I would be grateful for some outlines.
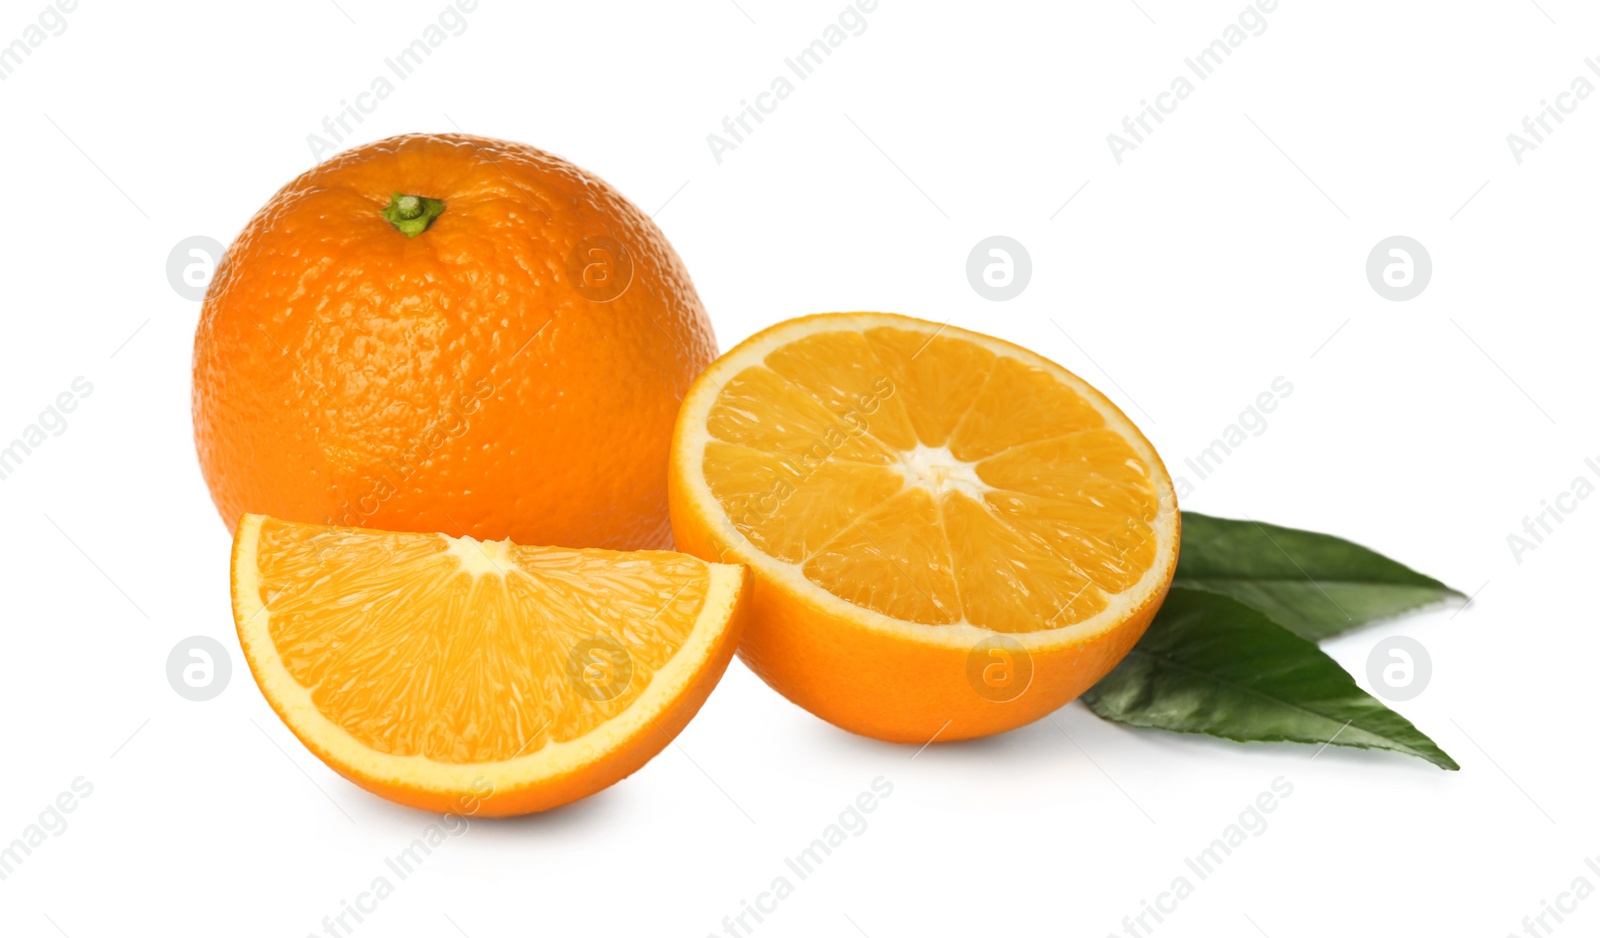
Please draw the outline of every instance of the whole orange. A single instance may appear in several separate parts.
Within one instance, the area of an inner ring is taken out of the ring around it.
[[[391,138],[344,152],[287,184],[250,220],[221,261],[203,304],[193,361],[193,416],[199,462],[215,503],[230,531],[245,511],[296,521],[513,540],[519,543],[624,549],[660,548],[670,544],[665,475],[674,417],[690,383],[717,355],[712,327],[683,264],[651,219],[603,181],[568,162],[525,145],[472,136],[418,134]]]

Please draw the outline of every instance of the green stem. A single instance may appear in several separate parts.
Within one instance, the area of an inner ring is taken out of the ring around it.
[[[404,195],[398,192],[392,194],[390,203],[379,212],[395,229],[408,237],[416,237],[428,228],[432,223],[445,209],[445,203],[439,200],[415,195]]]

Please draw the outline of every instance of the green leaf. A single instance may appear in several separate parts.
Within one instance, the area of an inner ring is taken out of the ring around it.
[[[1084,701],[1101,718],[1137,726],[1216,736],[1241,741],[1287,741],[1391,750],[1419,757],[1445,769],[1456,770],[1459,765],[1408,721],[1359,688],[1349,674],[1311,642],[1278,625],[1263,614],[1228,597],[1191,589],[1173,588],[1141,641],[1112,672],[1082,696]]]
[[[1302,637],[1317,642],[1355,627],[1464,594],[1364,547],[1330,535],[1244,520],[1216,518],[1185,510],[1182,515],[1181,550],[1173,585],[1226,595],[1255,608]]]

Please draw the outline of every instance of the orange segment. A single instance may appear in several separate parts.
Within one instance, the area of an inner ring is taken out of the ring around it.
[[[774,351],[765,358],[765,365],[809,393],[850,428],[867,432],[891,449],[909,449],[918,441],[900,398],[894,396],[894,383],[882,370],[874,367],[874,355],[863,336],[850,332],[833,332],[811,336]]]
[[[316,755],[358,784],[403,803],[449,811],[452,799],[474,797],[482,813],[507,814],[538,810],[591,793],[635,770],[672,738],[703,701],[730,658],[738,633],[747,573],[736,566],[709,564],[685,554],[525,547],[502,541],[307,525],[247,514],[236,533],[233,586],[236,621],[253,674],[282,719]]]
[[[891,468],[831,460],[779,457],[743,446],[713,440],[707,444],[705,456],[717,495],[736,527],[771,555],[795,563],[811,555],[849,523],[857,506],[883,502],[901,490],[901,476]]]
[[[772,453],[816,460],[840,459],[878,464],[891,462],[891,454],[875,439],[847,421],[846,415],[833,413],[803,389],[767,367],[752,367],[729,379],[707,420],[707,427],[714,438]]]
[[[996,360],[992,352],[968,342],[936,334],[928,335],[920,331],[885,326],[865,329],[862,334],[875,353],[876,362],[899,393],[921,443],[928,446],[943,446],[955,425],[968,411],[987,380]]]
[[[1010,528],[1033,537],[1047,549],[1058,550],[1065,544],[1078,569],[1106,594],[1117,594],[1132,588],[1156,562],[1159,540],[1150,523],[1139,516],[1087,518],[1070,502],[1056,501],[1003,491],[989,493],[985,498],[985,505]]]
[[[946,325],[879,313],[817,315],[780,324],[747,340],[717,361],[692,387],[676,426],[669,480],[676,543],[693,554],[751,564],[757,581],[754,615],[740,654],[779,691],[838,724],[871,735],[919,741],[949,720],[944,739],[1015,727],[1067,701],[1103,675],[1140,635],[1163,597],[1175,567],[1179,525],[1172,484],[1154,449],[1127,417],[1093,387],[1049,360],[1000,340]],[[1012,636],[1032,659],[1032,687],[999,705],[966,685],[966,656],[998,634]]]
[[[1098,428],[1033,442],[1021,442],[976,464],[977,477],[997,489],[1031,495],[1080,506],[1085,520],[1097,515],[1150,521],[1160,508],[1149,470],[1126,440],[1113,431]]]
[[[951,455],[964,462],[974,462],[1016,446],[1059,437],[1104,426],[1105,417],[1076,390],[1044,370],[1009,357],[1000,357],[986,383],[951,436],[948,446]]]
[[[914,622],[950,623],[959,619],[961,604],[957,594],[949,543],[939,535],[939,507],[928,493],[912,487],[855,520],[802,565],[806,579],[855,604]]]
[[[960,580],[963,607],[970,622],[998,632],[1031,632],[1086,619],[1106,606],[1106,597],[1070,556],[1076,551],[1020,533],[1005,517],[959,492],[945,499],[943,507],[944,522]]]

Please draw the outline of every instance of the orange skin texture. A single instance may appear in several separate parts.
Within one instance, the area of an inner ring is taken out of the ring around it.
[[[430,812],[482,817],[510,817],[551,809],[597,793],[634,773],[663,750],[699,711],[729,665],[749,618],[752,579],[746,567],[730,624],[717,641],[707,665],[670,702],[659,717],[590,763],[565,774],[517,788],[470,793],[452,792],[398,785],[357,772],[295,729],[279,702],[268,698],[279,718],[316,757],[355,785],[391,801]],[[246,660],[259,687],[261,682],[235,609],[235,619]],[[233,561],[236,568],[239,543],[235,539]],[[231,585],[236,596],[239,586],[235,576]]]
[[[1014,729],[1044,717],[1077,698],[1118,664],[1141,638],[1165,598],[1176,568],[1176,551],[1159,588],[1125,620],[1091,637],[1030,652],[1033,679],[1024,692],[1009,701],[994,701],[976,692],[968,677],[969,649],[919,642],[881,632],[831,612],[753,564],[752,610],[738,654],[748,667],[790,701],[844,730],[889,742],[921,744],[982,737]],[[678,441],[685,429],[681,420],[675,434],[668,486],[676,549],[711,562],[734,563],[748,562],[730,538],[731,523],[724,516],[708,514],[686,491],[689,461]],[[764,332],[745,341],[756,342]]]
[[[674,416],[690,383],[717,355],[712,326],[682,262],[650,219],[599,178],[530,146],[478,137],[418,134],[389,138],[335,156],[286,185],[244,227],[216,271],[201,312],[193,359],[193,415],[198,459],[215,504],[231,531],[246,511],[297,521],[407,531],[435,531],[522,543],[629,550],[670,547],[665,471]],[[602,302],[576,288],[571,261],[583,240],[614,238],[632,262],[632,278],[622,295]],[[379,214],[395,192],[443,200],[447,207],[425,232],[408,239]]]

